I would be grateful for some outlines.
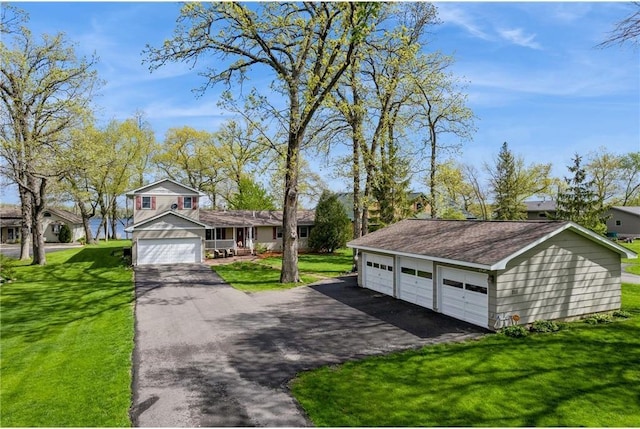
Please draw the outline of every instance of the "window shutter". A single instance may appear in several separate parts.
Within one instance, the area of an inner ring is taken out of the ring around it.
[[[136,195],[136,210],[141,210],[142,206],[142,198],[139,194],[137,197]]]
[[[274,226],[273,229],[273,239],[275,240],[277,237],[277,227]]]
[[[151,209],[154,210],[156,209],[156,198],[157,197],[153,196],[151,198]]]
[[[182,210],[184,207],[184,201],[182,196],[179,196],[178,199],[178,209]]]
[[[192,208],[193,210],[197,209],[198,199],[198,197],[192,197]]]

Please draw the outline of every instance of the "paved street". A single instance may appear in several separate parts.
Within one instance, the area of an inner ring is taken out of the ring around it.
[[[147,427],[244,426],[309,426],[308,422],[289,392],[287,384],[299,371],[362,357],[444,341],[458,341],[482,335],[482,330],[465,323],[356,286],[354,277],[332,280],[320,285],[287,290],[249,294],[233,290],[205,265],[136,267],[136,346],[134,356],[134,406],[131,414],[134,425]]]
[[[19,258],[20,252],[20,244],[0,244],[0,253],[6,256],[13,258]],[[81,247],[81,245],[77,243],[50,243],[45,245],[45,252],[48,253],[57,251],[64,250],[71,248]]]

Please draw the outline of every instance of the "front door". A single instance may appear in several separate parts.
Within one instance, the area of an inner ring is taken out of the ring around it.
[[[245,243],[244,236],[244,228],[238,228],[236,231],[236,242],[239,248],[240,247],[244,247]]]

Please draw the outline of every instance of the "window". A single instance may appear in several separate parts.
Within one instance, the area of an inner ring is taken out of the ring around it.
[[[61,224],[52,224],[51,226],[52,228],[52,232],[55,234],[60,234]]]
[[[463,283],[458,281],[447,279],[443,279],[443,284],[446,285],[457,288],[462,289],[463,289]]]
[[[615,223],[616,226],[621,226],[622,224],[621,220],[616,220]]]
[[[387,266],[383,264],[381,264],[380,267],[380,269],[385,270],[387,270]]]
[[[482,286],[475,285],[467,283],[465,286],[465,287],[467,290],[483,294],[487,294],[487,288]]]
[[[542,218],[546,218],[547,217],[546,213],[540,213],[539,212],[538,217]]]
[[[417,276],[423,278],[432,279],[432,273],[424,271],[418,270],[417,272]]]
[[[211,229],[206,229],[205,234],[205,239],[208,240],[213,240],[213,230]]]
[[[283,236],[283,232],[282,227],[276,227],[276,238],[282,238]]]
[[[183,197],[183,208],[186,209],[192,209],[193,205],[192,197]]]
[[[141,200],[142,201],[141,206],[142,209],[151,209],[152,207],[152,197],[148,196],[143,196]]]
[[[388,271],[393,271],[393,268],[390,264],[387,268]]]
[[[379,269],[380,267],[379,263],[375,263],[374,262],[373,267]]]
[[[302,238],[307,238],[309,234],[309,227],[307,226],[300,226],[299,229],[299,237]]]
[[[51,213],[47,212],[44,212],[43,216],[46,217],[51,217]]]
[[[225,240],[226,238],[226,229],[224,228],[216,228],[216,239],[219,240]]]
[[[366,265],[369,267],[372,267],[373,265],[374,264],[370,261],[367,261]]]
[[[411,268],[403,267],[401,267],[401,273],[405,274],[414,275],[416,274],[416,270]]]

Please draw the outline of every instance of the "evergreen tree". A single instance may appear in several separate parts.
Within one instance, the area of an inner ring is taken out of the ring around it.
[[[567,186],[565,190],[558,193],[555,219],[572,221],[599,234],[604,234],[606,230],[605,216],[604,214],[608,207],[602,206],[598,200],[594,187],[594,180],[588,180],[585,168],[581,166],[582,157],[576,154],[573,159],[573,165],[568,166],[568,171],[574,175],[569,178],[565,177],[565,181]]]
[[[526,218],[525,208],[519,201],[518,197],[519,195],[516,159],[514,155],[508,148],[508,144],[504,142],[499,153],[495,171],[492,175],[492,184],[494,195],[494,217],[498,220],[518,220]]]
[[[309,246],[316,251],[332,253],[337,249],[344,247],[350,236],[351,232],[351,223],[343,206],[338,200],[337,195],[328,191],[324,191],[321,196],[316,208],[315,217],[315,224],[310,233],[309,240]]]
[[[58,240],[62,243],[70,243],[72,239],[71,231],[68,225],[66,224],[62,224],[59,231]]]

